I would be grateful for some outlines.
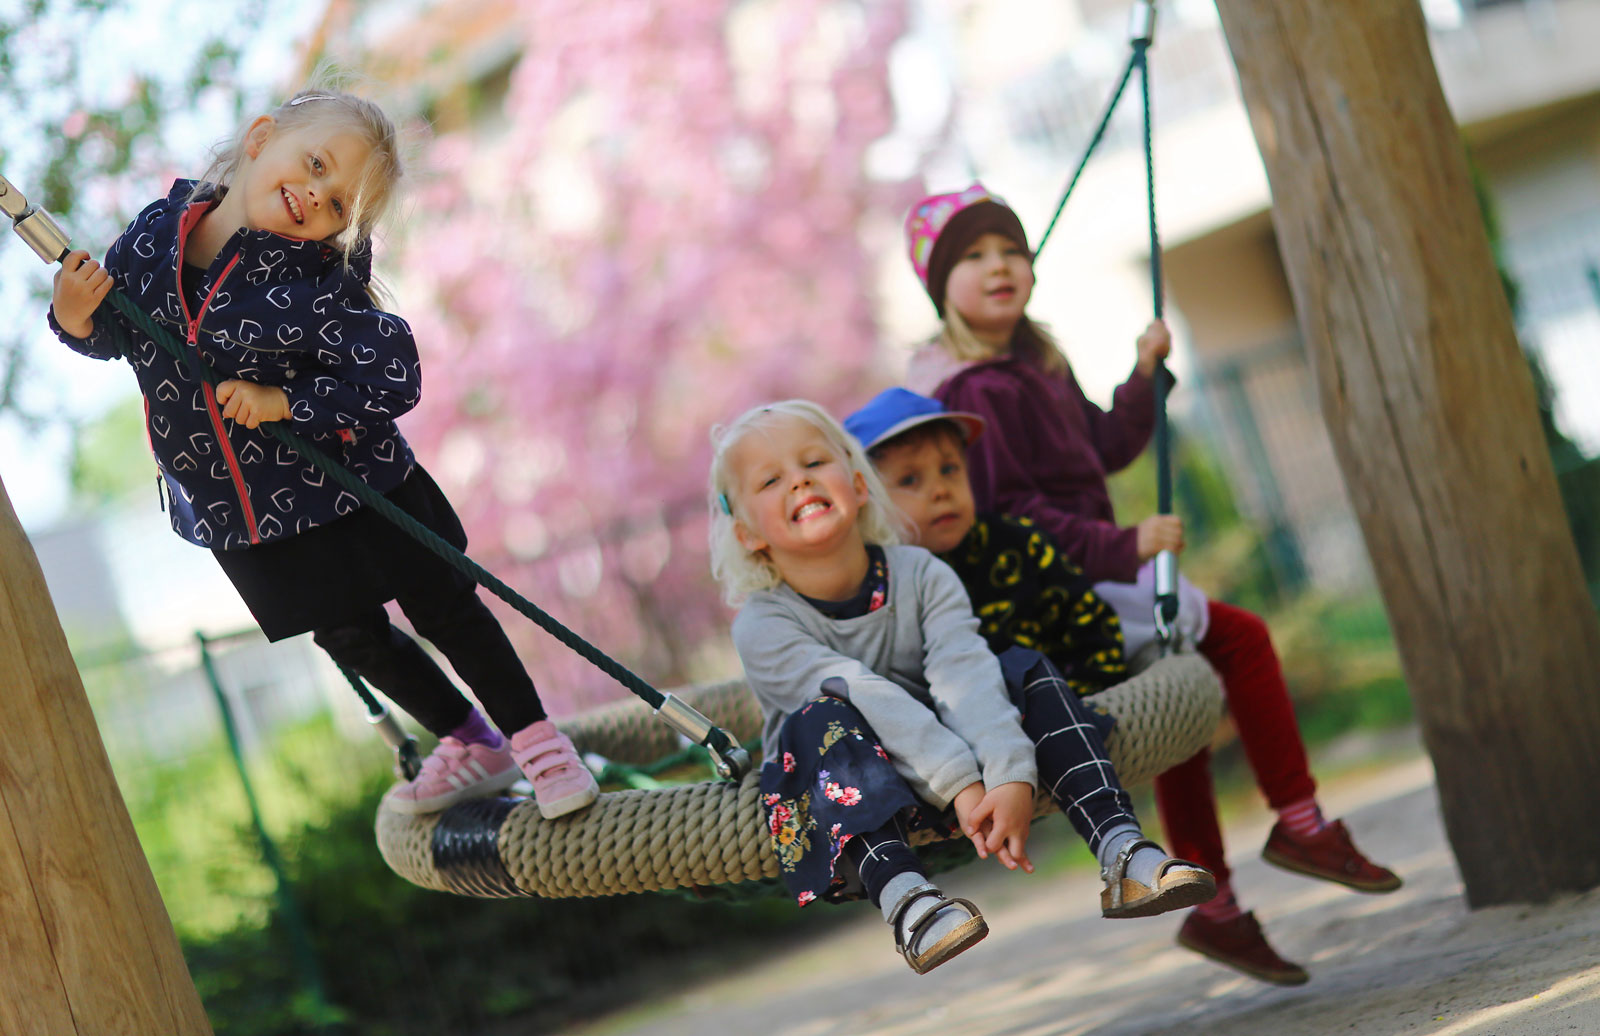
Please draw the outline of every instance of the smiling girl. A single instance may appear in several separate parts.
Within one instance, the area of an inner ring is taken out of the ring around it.
[[[498,790],[527,774],[545,817],[588,806],[598,794],[593,777],[546,716],[528,674],[471,581],[351,495],[260,426],[282,421],[450,543],[466,546],[460,520],[392,422],[419,401],[421,368],[407,322],[376,307],[370,295],[370,238],[402,177],[396,130],[378,106],[345,92],[306,90],[249,122],[198,181],[177,180],[168,195],[145,208],[112,246],[102,268],[83,251],[69,253],[56,277],[50,322],[67,346],[96,359],[128,358],[146,400],[148,431],[173,528],[185,539],[210,549],[271,641],[308,631],[341,666],[367,679],[441,739],[417,777],[389,793],[395,810],[420,814]],[[101,303],[113,286],[188,346],[182,362]],[[494,729],[417,643],[392,625],[384,606],[391,599],[452,664],[499,727]],[[198,359],[224,378],[215,388],[198,377]]]
[[[866,893],[894,930],[896,945],[914,971],[922,974],[981,940],[988,928],[973,903],[948,897],[926,877],[906,840],[908,827],[959,828],[982,856],[1031,873],[1025,846],[1040,780],[1101,860],[1106,881],[1101,907],[1108,918],[1144,916],[1209,899],[1215,888],[1207,871],[1168,857],[1144,837],[1105,751],[1100,726],[1042,658],[1030,652],[1003,667],[979,635],[969,600],[955,572],[922,548],[899,544],[886,492],[856,441],[814,402],[791,400],[753,409],[714,434],[710,487],[712,567],[731,603],[742,605],[733,625],[733,641],[764,713],[762,799],[783,879],[800,904]]]

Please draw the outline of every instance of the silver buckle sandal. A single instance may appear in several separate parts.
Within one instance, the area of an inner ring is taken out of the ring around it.
[[[908,890],[894,906],[888,920],[894,932],[896,949],[916,974],[924,974],[981,941],[988,933],[987,924],[976,906],[968,899],[947,897],[935,884],[925,882]],[[924,951],[918,954],[913,950],[922,934],[941,910],[949,906],[961,907],[971,916]],[[917,900],[934,896],[939,901],[910,925],[908,938],[901,939],[901,921],[910,905]]]

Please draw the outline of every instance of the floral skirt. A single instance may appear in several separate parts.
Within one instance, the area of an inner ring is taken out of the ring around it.
[[[859,898],[863,892],[854,867],[841,854],[850,837],[879,830],[899,815],[909,829],[926,828],[953,829],[954,820],[918,799],[888,758],[869,725],[855,708],[840,698],[820,696],[787,717],[761,771],[761,787],[772,847],[779,860],[782,880],[801,907],[820,898],[836,902]]]

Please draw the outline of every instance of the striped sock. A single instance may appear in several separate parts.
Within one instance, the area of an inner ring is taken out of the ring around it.
[[[1228,881],[1220,879],[1217,882],[1217,894],[1213,899],[1195,908],[1195,912],[1206,920],[1219,923],[1231,921],[1241,916],[1243,912]]]
[[[1317,835],[1326,828],[1327,824],[1314,797],[1308,797],[1283,807],[1277,811],[1281,822],[1290,835],[1299,838],[1307,838]]]

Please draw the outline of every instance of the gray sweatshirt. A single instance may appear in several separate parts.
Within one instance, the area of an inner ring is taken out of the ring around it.
[[[894,765],[920,798],[942,809],[965,787],[981,779],[988,788],[1009,782],[1037,783],[1034,749],[1007,694],[998,661],[978,633],[978,623],[959,577],[944,563],[919,546],[885,547],[888,575],[888,604],[863,616],[840,620],[827,618],[786,585],[752,594],[733,622],[732,635],[751,688],[765,711],[763,743],[775,746],[783,720],[819,695],[828,694],[849,701],[869,723]]]

